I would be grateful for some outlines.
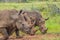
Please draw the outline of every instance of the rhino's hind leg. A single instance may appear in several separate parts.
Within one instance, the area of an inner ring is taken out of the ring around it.
[[[2,39],[6,40],[10,37],[9,36],[6,29],[4,27],[1,31],[4,36],[4,38]]]

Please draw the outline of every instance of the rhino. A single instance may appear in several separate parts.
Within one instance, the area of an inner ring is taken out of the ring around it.
[[[22,13],[20,12],[22,11],[19,12],[15,10],[3,10],[1,11],[0,12],[0,34],[1,32],[4,36],[4,40],[7,40],[12,33],[13,32],[15,31],[17,36],[19,36],[19,30],[20,30],[27,33],[29,31],[29,27],[28,22],[27,23]]]
[[[22,10],[22,14],[26,17],[25,19],[27,22],[28,20],[28,23],[30,27],[29,26],[30,31],[28,31],[28,34],[34,35],[37,30],[35,28],[35,26],[38,26],[40,28],[38,30],[40,30],[42,34],[48,33],[47,32],[48,28],[45,27],[45,21],[49,19],[49,16],[47,19],[43,18],[40,12],[35,10],[30,11],[28,10]],[[26,19],[27,18],[27,20]]]

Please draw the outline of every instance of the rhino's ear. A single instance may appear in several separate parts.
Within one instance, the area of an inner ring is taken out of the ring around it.
[[[23,11],[24,10],[20,10],[18,15],[20,15]]]
[[[50,19],[49,18],[49,17],[45,19],[46,20]]]
[[[24,13],[24,17],[25,21],[30,21],[31,20],[27,13]]]

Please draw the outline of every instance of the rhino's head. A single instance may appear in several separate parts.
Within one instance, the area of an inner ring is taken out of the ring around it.
[[[47,19],[41,18],[39,22],[41,23],[39,23],[40,25],[41,34],[42,33],[44,34],[47,33],[48,28],[45,27],[45,21],[49,19],[48,17]]]

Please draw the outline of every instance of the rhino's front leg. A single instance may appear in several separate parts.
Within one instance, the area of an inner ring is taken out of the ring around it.
[[[9,37],[9,36],[6,29],[5,28],[1,28],[0,31],[4,36],[3,40],[7,40]]]
[[[19,29],[16,28],[15,32],[16,34],[16,38],[22,38],[24,36],[19,35]]]
[[[15,34],[16,32],[16,37],[19,37],[19,31],[16,27]]]

